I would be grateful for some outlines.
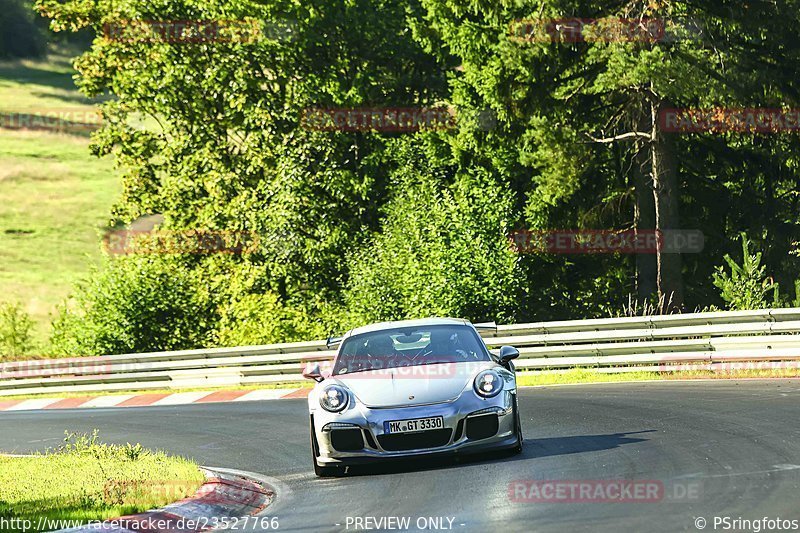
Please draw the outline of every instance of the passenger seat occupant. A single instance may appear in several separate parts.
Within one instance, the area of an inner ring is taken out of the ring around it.
[[[355,346],[355,353],[344,353],[340,356],[338,361],[334,370],[334,375],[343,374],[361,371],[388,368],[394,366],[397,355],[392,338],[386,334],[378,334],[363,340],[359,340]]]

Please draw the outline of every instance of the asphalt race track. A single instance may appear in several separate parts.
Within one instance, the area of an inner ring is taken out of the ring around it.
[[[800,519],[800,380],[646,383],[521,389],[520,405],[526,442],[522,455],[399,464],[377,470],[359,470],[344,478],[317,479],[311,470],[305,400],[294,400],[138,408],[0,413],[0,451],[20,453],[59,445],[65,429],[87,431],[97,427],[104,441],[132,442],[192,457],[203,465],[244,470],[270,476],[278,488],[278,498],[265,514],[279,517],[279,531],[357,531],[355,518],[409,517],[411,528],[443,524],[459,531],[698,531],[695,521],[707,520],[705,530],[714,531],[713,517]],[[581,481],[601,488],[603,479],[627,480],[660,487],[657,497],[625,503],[567,501],[539,483],[541,501],[512,501],[509,485],[516,480]],[[359,522],[374,528],[374,522]]]

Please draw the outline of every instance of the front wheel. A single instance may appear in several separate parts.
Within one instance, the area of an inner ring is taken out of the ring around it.
[[[311,455],[315,475],[319,477],[331,477],[341,475],[342,471],[342,468],[337,466],[328,466],[318,465],[317,458],[319,455],[319,450],[317,442],[312,417],[310,424]]]

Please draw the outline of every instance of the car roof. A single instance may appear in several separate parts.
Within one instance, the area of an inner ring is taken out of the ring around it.
[[[429,318],[395,321],[383,322],[371,324],[352,329],[343,336],[343,339],[355,335],[387,329],[392,329],[402,327],[417,327],[439,325],[468,325],[471,323],[465,319],[453,318],[448,318],[433,317]]]

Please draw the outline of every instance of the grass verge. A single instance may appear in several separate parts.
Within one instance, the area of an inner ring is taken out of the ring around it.
[[[649,371],[630,371],[614,373],[602,372],[593,369],[577,368],[564,371],[547,371],[531,374],[519,374],[516,382],[520,386],[540,386],[591,383],[606,383],[636,381],[651,381],[701,379],[734,379],[775,378],[800,378],[800,369],[757,369],[759,368],[719,371],[695,370],[665,372]]]
[[[140,512],[161,506],[194,494],[205,478],[198,466],[191,460],[145,449],[138,445],[117,445],[100,443],[96,431],[92,434],[68,434],[64,444],[57,449],[36,455],[21,457],[0,456],[0,518],[32,519],[35,524],[41,518],[64,520],[102,520]]]

